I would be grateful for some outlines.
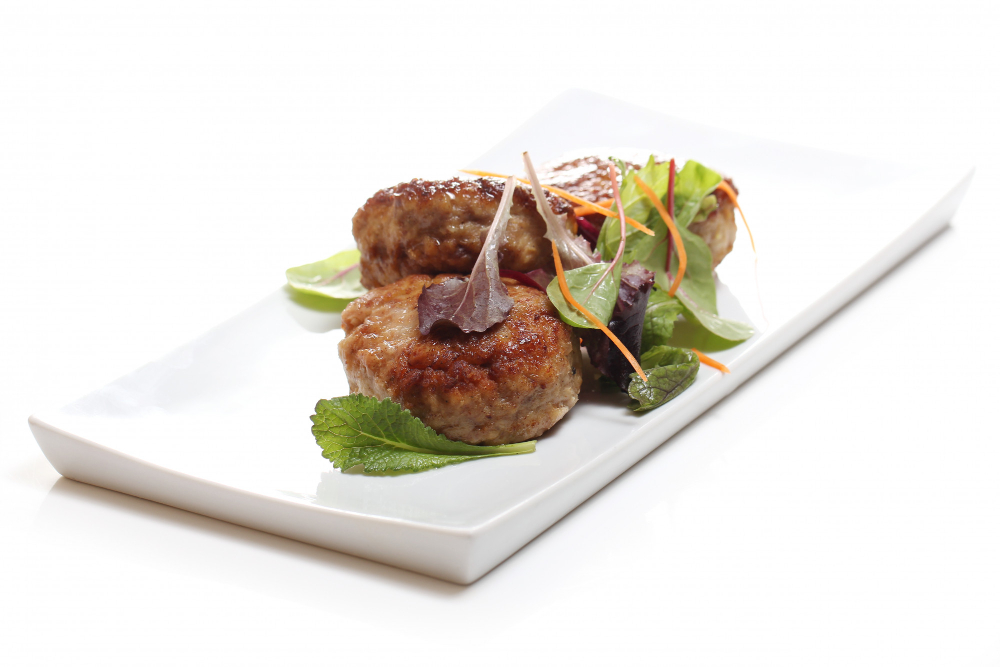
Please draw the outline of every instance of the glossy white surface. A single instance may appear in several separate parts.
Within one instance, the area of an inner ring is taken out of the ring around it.
[[[70,478],[461,583],[473,582],[730,392],[947,224],[968,188],[972,173],[928,172],[749,139],[668,118],[589,93],[573,91],[558,98],[472,166],[500,171],[514,171],[522,151],[529,146],[540,162],[588,145],[675,147],[678,155],[693,155],[727,173],[740,174],[741,205],[753,212],[759,245],[768,249],[758,261],[759,297],[746,236],[719,272],[730,280],[719,299],[722,316],[748,320],[739,303],[762,304],[754,323],[760,333],[739,346],[713,354],[733,371],[728,377],[705,367],[692,387],[666,406],[640,416],[628,411],[626,398],[587,390],[569,416],[543,437],[534,455],[489,459],[414,475],[388,478],[341,474],[320,457],[307,420],[317,399],[347,394],[347,383],[336,352],[338,316],[301,306],[285,288],[190,344],[57,411],[32,417],[32,428],[50,463]],[[865,212],[844,220],[843,210]],[[831,203],[827,209],[810,206],[818,200]],[[831,243],[829,229],[838,229],[839,238]]]
[[[1000,361],[987,347],[1000,322],[990,288],[998,285],[1000,112],[1000,48],[994,36],[1000,8],[985,2],[895,4],[879,0],[807,5],[775,1],[621,5],[517,3],[506,13],[493,5],[420,3],[387,10],[384,4],[200,2],[14,2],[0,3],[0,565],[0,621],[4,663],[31,665],[325,664],[504,665],[564,664],[982,666],[1000,663],[1000,458],[992,407]],[[271,293],[283,277],[247,268],[296,266],[319,257],[344,233],[356,203],[383,185],[419,172],[448,173],[512,131],[565,87],[588,87],[673,115],[751,135],[915,165],[949,160],[978,169],[952,226],[717,405],[472,586],[460,586],[61,478],[43,457],[25,422],[28,415],[75,399],[198,337]],[[598,30],[635,54],[635,59],[588,57]],[[669,86],[649,82],[662,51],[680,64]],[[512,59],[515,81],[502,86],[505,57]],[[586,65],[549,67],[586,52]]]

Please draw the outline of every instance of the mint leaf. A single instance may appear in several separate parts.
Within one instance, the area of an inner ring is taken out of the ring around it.
[[[536,441],[497,446],[477,446],[450,440],[432,430],[409,412],[388,398],[381,400],[357,394],[319,401],[311,418],[313,422],[312,432],[325,457],[333,463],[334,467],[346,471],[359,466],[364,475],[396,475],[423,471],[476,459],[534,452]]]
[[[567,285],[575,300],[605,324],[609,323],[618,298],[621,270],[621,262],[616,266],[609,276],[602,281],[599,280],[608,268],[608,262],[603,262],[581,267],[564,272]],[[595,325],[565,299],[557,279],[553,279],[547,286],[546,293],[565,323],[578,328],[595,329]]]
[[[647,411],[660,406],[676,397],[689,387],[695,380],[701,364],[696,354],[689,350],[664,346],[656,346],[643,354],[640,363],[648,377],[647,382],[643,382],[637,373],[632,374],[632,379],[628,391],[629,395],[635,401],[630,407],[637,412]]]
[[[350,301],[366,293],[366,289],[361,285],[359,264],[360,252],[354,249],[341,252],[326,259],[300,266],[291,268],[286,271],[286,278],[289,285],[296,290],[333,299]]]

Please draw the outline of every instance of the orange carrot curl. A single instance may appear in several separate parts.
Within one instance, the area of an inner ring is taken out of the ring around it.
[[[567,302],[579,311],[614,343],[626,358],[645,383],[649,380],[639,364],[620,340],[595,316],[581,305],[572,295],[568,286],[556,243],[552,241],[552,246],[557,278],[562,293]]]
[[[677,290],[685,273],[687,264],[687,257],[683,241],[671,216],[666,210],[656,193],[639,177],[635,175],[635,181],[647,198],[649,198],[666,224],[676,247],[679,265],[677,275],[674,279],[668,291],[668,295],[673,297]]]
[[[575,207],[574,212],[576,216],[584,216],[593,214],[598,212],[589,204],[585,205],[582,205]],[[596,202],[599,207],[606,208],[610,208],[614,203],[613,199]]]
[[[619,213],[611,210],[597,203],[589,202],[562,189],[552,186],[546,185],[542,185],[543,188],[565,199],[582,207],[587,207],[592,210],[588,213],[599,213],[608,217],[619,218]],[[486,171],[463,169],[462,172],[482,177],[507,178],[508,176]],[[626,223],[648,235],[653,236],[654,232],[645,226],[626,215]],[[523,184],[530,185],[528,180],[519,178],[517,180]]]
[[[756,255],[756,250],[753,236],[737,198],[735,191],[723,179],[716,188],[722,190],[733,202],[740,214],[748,233],[753,251]]]
[[[705,355],[696,349],[692,348],[692,352],[696,354],[701,363],[716,369],[725,374],[729,374],[731,371],[725,365]]]

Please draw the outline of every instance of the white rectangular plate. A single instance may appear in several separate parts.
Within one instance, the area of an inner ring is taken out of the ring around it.
[[[540,440],[535,454],[482,460],[414,475],[368,478],[332,470],[312,438],[310,416],[317,400],[349,392],[335,346],[342,336],[337,315],[307,308],[283,289],[186,346],[65,407],[30,417],[30,426],[48,460],[66,477],[463,584],[475,581],[704,412],[943,228],[954,214],[970,182],[971,172],[930,172],[747,138],[665,117],[590,93],[566,92],[472,166],[502,172],[519,171],[521,150],[529,149],[537,162],[586,147],[632,147],[696,159],[735,178],[760,251],[757,277],[745,233],[719,270],[721,315],[752,321],[760,333],[748,342],[715,355],[733,371],[728,377],[704,366],[693,386],[671,403],[641,417],[629,411],[623,397],[587,391],[566,418]]]

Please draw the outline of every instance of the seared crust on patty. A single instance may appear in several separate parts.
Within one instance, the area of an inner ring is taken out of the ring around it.
[[[418,329],[417,301],[424,286],[444,281],[451,276],[411,275],[392,284],[371,291],[350,304],[341,315],[345,338],[338,346],[352,392],[380,398],[391,398],[438,432],[451,439],[476,444],[493,445],[532,440],[552,426],[577,402],[582,379],[579,343],[571,328],[562,321],[544,293],[509,279],[503,279],[515,306],[506,320],[481,333],[463,333],[454,327],[422,336]]]
[[[613,191],[607,167],[613,164],[610,160],[592,155],[556,160],[543,164],[538,171],[539,179],[542,184],[557,187],[593,203],[613,198]],[[626,161],[626,166],[639,171],[641,165]],[[623,176],[619,173],[619,185]]]
[[[503,181],[491,178],[465,179],[454,178],[446,181],[431,181],[417,179],[378,191],[358,210],[353,219],[353,232],[361,254],[360,267],[362,284],[369,288],[390,284],[410,274],[469,273],[474,265],[500,202],[504,185]],[[519,186],[515,191],[506,236],[500,248],[501,267],[523,272],[539,268],[552,268],[551,243],[544,238],[546,224],[537,211],[534,197],[526,188]],[[561,198],[547,196],[553,211],[568,224],[572,217],[572,206]]]

